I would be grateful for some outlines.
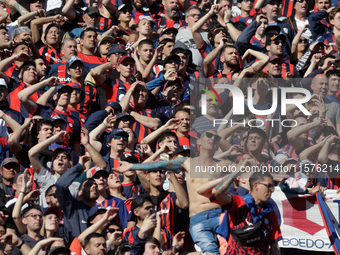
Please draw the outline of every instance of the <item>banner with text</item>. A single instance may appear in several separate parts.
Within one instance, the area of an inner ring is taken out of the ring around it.
[[[294,248],[306,250],[321,251],[333,251],[318,205],[316,197],[308,195],[296,195],[283,193],[277,186],[272,196],[271,204],[272,202],[277,215],[283,238],[283,240],[279,242],[279,246],[283,248]],[[339,235],[340,231],[339,224],[340,194],[336,194],[336,190],[326,190],[324,194],[325,202],[336,231]]]

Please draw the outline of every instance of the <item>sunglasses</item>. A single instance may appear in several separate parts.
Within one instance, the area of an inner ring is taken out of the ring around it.
[[[108,228],[107,233],[111,233],[111,234],[117,231],[119,231],[119,229],[109,229]]]
[[[272,36],[276,36],[279,34],[277,33],[267,33],[266,35],[270,38],[274,37]]]
[[[130,13],[131,15],[132,13],[133,12],[127,9],[123,10],[120,11],[124,14]]]
[[[54,193],[47,195],[50,196],[54,196],[52,197],[57,198],[56,194]]]
[[[205,134],[208,138],[212,138],[214,136],[215,141],[220,141],[221,139],[222,138],[218,135],[213,134],[208,132],[205,132]]]
[[[305,1],[306,1],[307,4],[309,2],[307,0],[296,0],[296,2],[303,3]]]
[[[185,172],[183,171],[178,170],[174,172],[177,174],[182,173],[184,176],[185,174]]]
[[[275,185],[271,184],[267,184],[260,182],[258,182],[258,183],[263,185],[267,187],[269,189],[275,189]]]
[[[162,34],[169,35],[175,35],[175,32],[173,31],[167,31]]]
[[[118,139],[118,140],[122,138],[123,138],[123,141],[128,141],[128,137],[127,136],[119,135],[114,135],[114,139]]]
[[[300,38],[299,43],[303,43],[308,44],[308,40],[306,39],[301,39]]]
[[[279,40],[275,40],[272,42],[276,45],[282,44],[282,46],[285,46],[286,44],[286,42]]]

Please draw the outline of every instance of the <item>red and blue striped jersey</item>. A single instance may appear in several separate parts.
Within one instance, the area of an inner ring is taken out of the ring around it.
[[[164,17],[160,17],[162,18],[156,20],[156,23],[154,27],[154,31],[157,32],[158,30],[159,29],[165,27],[169,27],[167,28],[173,27],[177,29],[180,29],[178,28],[186,26],[186,22],[185,21],[178,18],[174,20],[168,20]]]
[[[130,89],[131,85],[131,84],[123,82],[123,81],[119,79],[115,79],[113,80],[107,77],[104,83],[102,86],[105,91],[106,97],[108,102],[120,102],[128,90]]]
[[[9,107],[14,110],[15,110],[21,113],[24,118],[28,118],[29,117],[29,113],[25,107],[22,104],[18,98],[18,93],[29,86],[30,85],[24,84],[22,81],[21,83],[13,82],[13,86],[11,91],[9,93],[7,99],[8,99]],[[37,101],[40,96],[44,93],[43,91],[39,90],[29,97],[35,102]]]
[[[79,120],[81,127],[82,129],[84,125],[89,116],[88,114],[84,114],[80,112],[77,110],[72,109],[68,107],[68,111],[70,112],[72,116]]]
[[[84,64],[84,68],[86,73],[90,72],[91,70],[99,65],[103,64],[107,62],[106,59],[103,58],[96,55],[87,55],[81,52],[78,52],[78,57],[81,58]]]
[[[228,244],[226,254],[266,254],[269,248],[270,244],[280,241],[282,238],[282,236],[275,211],[263,215],[262,219],[264,223],[262,227],[262,230],[265,234],[262,241],[254,247],[250,247],[243,246],[231,235],[229,235]],[[221,226],[225,227],[229,227],[234,230],[242,229],[250,225],[246,222],[253,223],[253,218],[245,202],[241,196],[236,195],[232,195],[232,203],[226,208],[228,211],[228,222],[223,221]],[[263,208],[254,205],[257,216]]]
[[[123,200],[119,198],[108,195],[108,197],[103,201],[99,203],[100,202],[96,202],[96,205],[100,205],[108,209],[116,207],[119,208],[118,214],[115,220],[119,225],[119,223],[122,225],[123,229],[126,228],[127,224],[127,218],[128,214]]]
[[[66,69],[66,62],[62,61],[58,62],[58,63],[47,66],[46,70],[46,74],[45,79],[47,79],[53,76],[59,77],[60,83],[64,84],[65,83],[71,82],[71,78],[67,72]]]
[[[16,64],[12,63],[10,66],[8,66],[4,72],[7,76],[13,79],[18,82],[19,82],[20,78],[19,80],[19,68]]]
[[[102,16],[100,16],[100,19],[98,24],[96,28],[97,32],[100,32],[98,33],[102,34],[112,27],[113,23],[112,19],[109,19]]]
[[[286,17],[290,17],[293,13],[294,1],[292,0],[283,0],[282,3],[282,16]]]
[[[247,26],[253,21],[253,16],[251,16],[243,17],[239,15],[235,17],[232,17],[232,22],[235,23],[239,23],[243,24]]]
[[[135,225],[135,226],[132,227],[123,232],[123,241],[125,242],[129,242],[133,243],[140,229],[140,228]],[[170,249],[172,245],[172,236],[167,229],[161,228],[161,233],[163,237],[164,241],[164,243],[162,247],[162,251],[163,249],[164,251]]]
[[[334,33],[327,33],[323,35],[316,40],[319,41],[326,43],[324,44],[330,44],[337,53],[337,49],[335,41]]]
[[[47,45],[45,45],[40,48],[39,47],[39,52],[43,57],[45,61],[46,66],[50,65],[51,64],[55,64],[61,61],[61,56],[59,51]]]
[[[3,60],[11,56],[12,54],[12,52],[6,49],[0,52],[0,60]]]
[[[127,184],[122,183],[122,194],[127,197],[130,198],[132,198],[140,195],[146,193],[145,189],[143,188],[142,184],[137,184],[137,183],[133,181],[134,182],[126,183]]]

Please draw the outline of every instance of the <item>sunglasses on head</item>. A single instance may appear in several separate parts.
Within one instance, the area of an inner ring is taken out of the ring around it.
[[[285,46],[286,44],[286,42],[279,40],[275,40],[272,42],[276,45],[282,44],[282,46]]]
[[[212,138],[214,136],[215,141],[220,141],[221,139],[222,138],[218,135],[213,134],[208,132],[205,132],[205,134],[208,138]]]
[[[122,138],[123,138],[123,141],[128,141],[128,137],[127,136],[119,135],[114,135],[114,139],[118,139],[118,140]]]

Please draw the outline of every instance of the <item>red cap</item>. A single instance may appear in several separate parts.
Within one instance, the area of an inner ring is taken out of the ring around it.
[[[133,61],[135,64],[135,61],[132,57],[128,56],[124,56],[120,58],[117,65],[120,65],[124,60],[129,59]]]

